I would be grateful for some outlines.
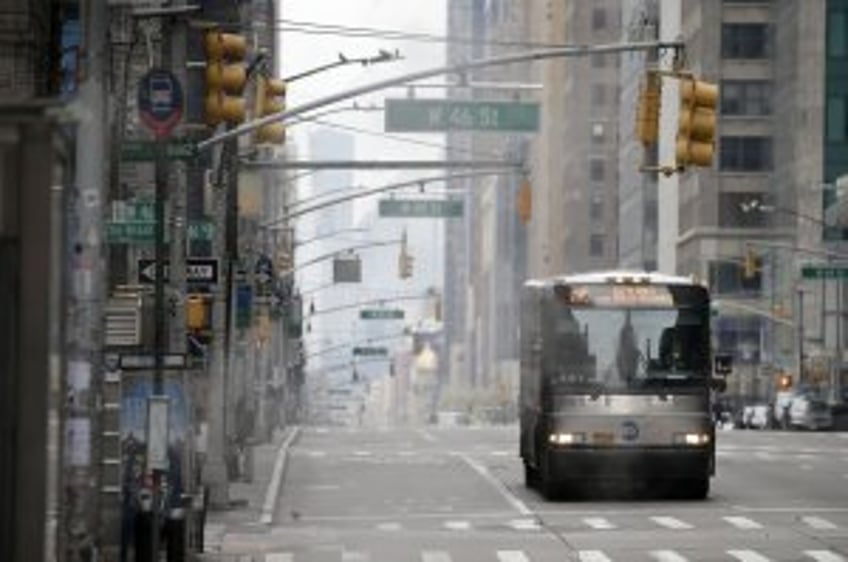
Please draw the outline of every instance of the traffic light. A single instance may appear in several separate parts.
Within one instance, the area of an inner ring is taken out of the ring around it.
[[[747,249],[744,257],[743,272],[743,278],[748,279],[752,279],[756,277],[759,269],[760,269],[759,259],[751,249]]]
[[[244,36],[216,31],[209,31],[204,34],[204,48],[206,59],[205,102],[205,123],[213,128],[223,122],[232,124],[245,121],[245,103],[241,95],[247,80],[247,76],[244,60],[247,50],[247,41]]]
[[[655,71],[648,71],[644,82],[640,90],[637,109],[637,121],[636,125],[638,137],[644,146],[654,145],[658,141],[661,97],[661,76]]]
[[[404,229],[401,239],[401,246],[398,258],[398,267],[399,277],[402,279],[407,279],[412,277],[414,260],[413,256],[409,254],[408,250],[407,235]]]
[[[521,183],[518,194],[517,205],[519,217],[522,223],[525,224],[529,223],[532,217],[532,187],[528,179],[525,178]]]
[[[692,77],[685,77],[680,80],[680,102],[679,125],[676,143],[676,164],[678,169],[683,169],[689,165],[707,167],[712,164],[715,151],[715,137],[717,125],[717,116],[716,109],[718,100],[719,90],[716,84],[698,80]]]
[[[186,305],[186,324],[188,329],[194,332],[198,332],[209,328],[209,312],[207,299],[202,295],[195,294],[187,296]]]
[[[262,76],[257,81],[257,85],[255,109],[255,118],[262,117],[284,111],[285,105],[286,84],[281,80]],[[254,138],[257,143],[268,143],[281,144],[285,142],[286,131],[283,123],[273,123],[258,128],[254,134]]]

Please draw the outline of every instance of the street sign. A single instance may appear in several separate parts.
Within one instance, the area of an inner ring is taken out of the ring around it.
[[[401,99],[385,99],[385,118],[384,127],[386,132],[434,132],[455,130],[509,132],[538,132],[540,119],[539,103],[488,101],[456,101],[441,99]]]
[[[216,284],[218,280],[219,262],[217,258],[190,258],[186,260],[186,280],[189,283],[206,284]],[[156,275],[155,260],[147,258],[138,259],[138,279],[140,283],[154,283]],[[169,278],[169,263],[165,262],[165,272],[166,282]]]
[[[813,265],[802,265],[802,279],[843,279],[848,278],[848,264],[817,264]]]
[[[162,139],[168,136],[179,121],[182,115],[183,105],[183,97],[182,88],[179,81],[173,73],[164,69],[151,69],[139,80],[137,95],[139,112],[142,122],[153,131],[156,138]]]
[[[121,151],[121,160],[127,162],[144,162],[148,161],[152,162],[155,158],[155,142],[146,140],[126,140],[122,142]],[[205,158],[205,153],[197,153],[195,142],[184,140],[170,140],[165,146],[166,158],[170,160],[192,160],[198,158]]]
[[[419,199],[408,200],[398,199],[385,199],[379,201],[379,216],[384,217],[429,218],[454,218],[463,216],[464,206],[462,200],[448,199],[425,200]]]
[[[119,367],[123,370],[149,370],[155,368],[155,355],[151,353],[143,354],[122,354],[119,358]],[[183,369],[187,367],[187,359],[185,354],[168,353],[163,355],[163,367],[167,369]]]
[[[136,244],[153,244],[155,240],[155,222],[145,222],[134,221],[130,222],[111,222],[106,224],[106,235],[108,243],[117,244],[121,243]],[[211,241],[214,234],[214,227],[210,221],[189,223],[187,231],[188,239],[194,241]],[[166,243],[169,238],[167,229],[166,231]]]
[[[384,356],[388,355],[388,349],[385,347],[353,347],[353,355],[358,356]]]
[[[404,310],[398,309],[364,309],[360,311],[360,318],[364,320],[389,319],[403,319],[405,315]]]

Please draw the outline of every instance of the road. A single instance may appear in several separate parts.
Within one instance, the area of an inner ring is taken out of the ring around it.
[[[246,526],[223,536],[220,559],[242,562],[442,562],[651,561],[668,562],[734,560],[745,562],[800,561],[836,562],[848,560],[848,433],[720,432],[717,442],[718,470],[709,500],[703,502],[617,498],[548,502],[523,486],[523,471],[516,453],[516,427],[361,430],[306,427],[290,450],[288,467],[272,526]]]

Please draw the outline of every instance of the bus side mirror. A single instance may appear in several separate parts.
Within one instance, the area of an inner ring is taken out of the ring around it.
[[[714,358],[714,374],[718,376],[725,377],[731,374],[733,369],[733,357],[729,354],[716,354]]]

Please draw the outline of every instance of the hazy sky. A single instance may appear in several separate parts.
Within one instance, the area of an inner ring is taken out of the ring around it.
[[[369,37],[349,37],[338,35],[317,35],[288,31],[286,27],[298,27],[297,23],[281,22],[282,74],[288,76],[337,60],[339,52],[350,58],[376,55],[379,49],[399,50],[404,60],[364,67],[357,65],[332,70],[289,84],[287,95],[288,108],[292,108],[332,93],[417,70],[444,65],[445,44]],[[287,20],[353,27],[444,35],[446,24],[446,0],[419,0],[415,2],[392,0],[280,0],[280,17]],[[356,157],[360,159],[401,158],[439,158],[444,155],[442,149],[425,147],[370,135],[356,135]],[[383,131],[383,114],[379,112],[350,112],[328,115],[324,120],[377,132]],[[357,173],[354,181],[358,184],[378,185],[421,176],[421,171]],[[309,124],[292,126],[288,133],[295,139],[301,156],[307,156]],[[406,89],[393,89],[357,99],[360,105],[382,105],[386,96],[406,96]],[[443,145],[444,135],[420,135],[407,137]],[[351,102],[341,102],[335,107],[351,107]],[[443,95],[429,90],[426,95]]]

